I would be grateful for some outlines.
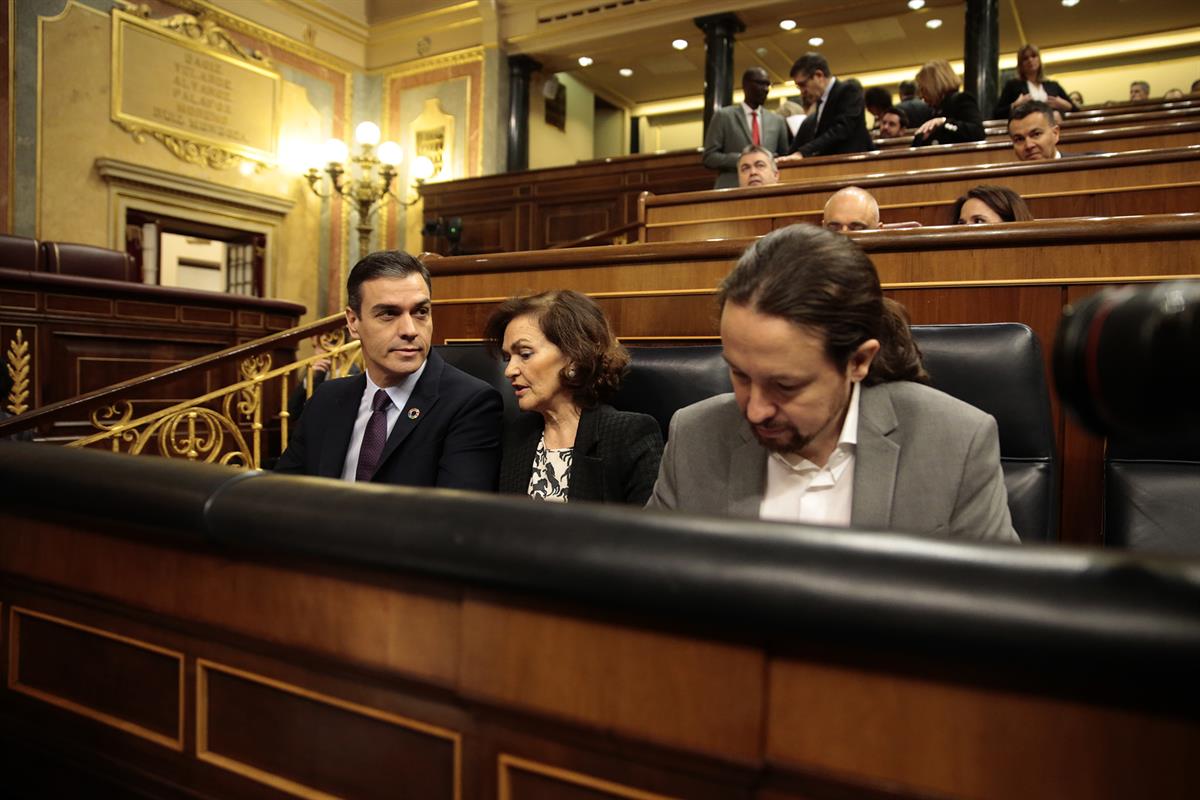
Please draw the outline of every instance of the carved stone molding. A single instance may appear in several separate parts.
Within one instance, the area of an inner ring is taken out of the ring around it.
[[[97,172],[106,183],[150,188],[162,192],[185,196],[253,210],[279,217],[285,216],[295,205],[294,200],[209,182],[138,164],[107,158],[98,158],[95,163]]]
[[[213,145],[186,140],[166,133],[147,129],[119,120],[116,122],[122,129],[131,134],[135,142],[141,144],[145,142],[148,135],[160,142],[175,156],[186,162],[221,170],[227,170],[238,166],[244,159],[239,155]],[[255,165],[255,171],[261,170],[262,166],[259,162],[248,161]]]

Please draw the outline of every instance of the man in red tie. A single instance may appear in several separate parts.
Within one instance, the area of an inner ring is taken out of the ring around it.
[[[747,146],[760,146],[777,155],[786,152],[788,145],[786,124],[781,116],[763,107],[770,91],[770,78],[764,69],[756,67],[746,70],[742,78],[744,102],[719,109],[711,119],[705,136],[703,162],[705,166],[718,172],[714,188],[736,187],[738,183],[738,159]]]

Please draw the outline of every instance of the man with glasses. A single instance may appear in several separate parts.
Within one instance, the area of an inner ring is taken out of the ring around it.
[[[873,144],[865,122],[865,105],[863,88],[856,79],[840,80],[831,74],[828,62],[820,53],[808,53],[794,62],[790,74],[798,89],[810,100],[816,103],[816,109],[805,120],[800,129],[792,153],[780,160],[793,161],[813,156],[871,151]]]

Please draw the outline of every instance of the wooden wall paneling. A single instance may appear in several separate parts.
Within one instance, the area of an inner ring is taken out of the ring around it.
[[[779,659],[770,663],[770,695],[767,750],[771,763],[858,777],[940,797],[967,797],[982,800],[1084,798],[1183,797],[1179,790],[1192,780],[1195,753],[1200,751],[1200,732],[1191,721],[1166,715],[1156,717],[1059,698],[1048,698],[855,668]]]
[[[620,210],[619,197],[612,200],[600,201],[562,203],[551,204],[544,202],[539,206],[540,227],[539,238],[545,248],[570,242],[596,232],[618,227]]]

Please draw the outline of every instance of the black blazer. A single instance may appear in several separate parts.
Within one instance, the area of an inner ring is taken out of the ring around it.
[[[1012,105],[1020,95],[1026,93],[1027,88],[1025,79],[1015,78],[1006,82],[1003,88],[996,105],[993,110],[992,118],[1005,120],[1009,118]],[[1071,110],[1079,110],[1071,100],[1058,82],[1046,80],[1042,85],[1048,96],[1053,96],[1061,98],[1071,103]]]
[[[404,485],[495,491],[499,466],[502,401],[496,389],[446,363],[435,351],[430,351],[424,371],[388,437],[380,464],[370,482]],[[323,381],[309,400],[292,439],[276,465],[275,472],[340,478],[366,380],[365,375]],[[420,411],[415,418],[410,415],[413,409]]]
[[[924,137],[918,134],[912,142],[912,146],[917,147],[936,143],[945,144],[985,140],[986,136],[981,113],[975,97],[967,92],[956,91],[944,98],[939,107],[934,110],[933,117],[946,117],[946,123],[936,128]]]
[[[838,78],[831,89],[818,123],[816,110],[807,116],[797,133],[796,142],[791,152],[797,152],[806,157],[824,155],[864,152],[873,149],[874,145],[865,123],[865,106],[862,85],[855,79],[842,80]]]
[[[605,404],[582,412],[573,448],[574,456],[569,476],[568,501],[617,502],[643,506],[649,498],[657,476],[663,448],[662,430],[654,418],[644,414],[619,411]],[[536,450],[545,422],[539,413],[523,413],[513,420],[505,432],[499,487],[500,493],[527,494]]]

